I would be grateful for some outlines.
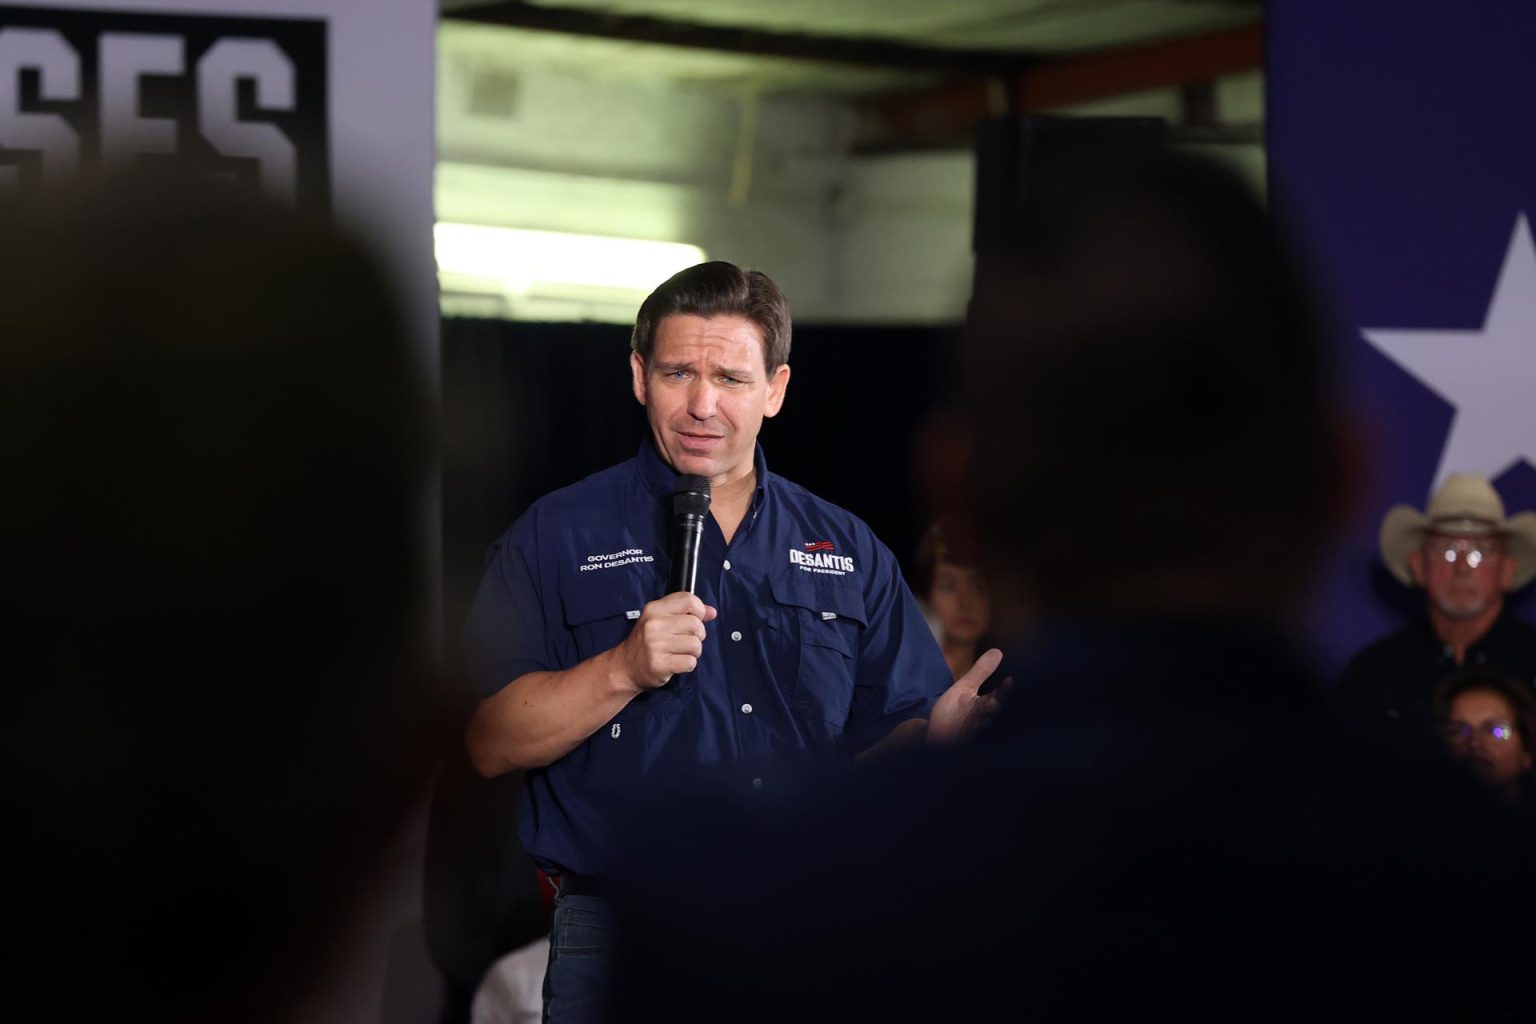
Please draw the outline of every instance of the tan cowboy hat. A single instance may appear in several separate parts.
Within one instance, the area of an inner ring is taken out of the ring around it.
[[[1536,577],[1536,513],[1524,512],[1506,519],[1502,500],[1486,478],[1472,474],[1451,474],[1433,496],[1423,514],[1407,505],[1395,505],[1384,518],[1379,535],[1380,550],[1385,565],[1398,580],[1410,586],[1415,584],[1408,565],[1408,553],[1419,545],[1426,531],[1455,536],[1499,535],[1504,539],[1507,552],[1517,559],[1517,569],[1509,590],[1517,589]]]

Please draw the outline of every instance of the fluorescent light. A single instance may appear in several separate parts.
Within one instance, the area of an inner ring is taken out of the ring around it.
[[[442,274],[479,280],[498,290],[514,293],[534,292],[542,285],[626,290],[646,294],[675,273],[707,259],[702,249],[689,244],[446,222],[435,225],[435,244],[438,268]]]

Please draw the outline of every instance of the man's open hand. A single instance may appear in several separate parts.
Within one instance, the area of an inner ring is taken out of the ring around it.
[[[662,686],[674,675],[691,671],[697,666],[706,634],[705,623],[716,618],[717,612],[692,593],[677,592],[646,604],[632,631],[616,650],[627,675],[640,690]]]
[[[998,667],[1002,658],[1002,652],[994,648],[983,653],[971,668],[940,696],[929,716],[926,740],[931,745],[948,745],[967,738],[995,715],[1001,706],[1000,698],[1010,684],[1008,680],[988,695],[979,695],[979,689]]]

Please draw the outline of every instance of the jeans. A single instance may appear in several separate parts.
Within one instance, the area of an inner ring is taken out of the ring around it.
[[[544,1021],[548,1024],[600,1024],[607,1020],[606,1006],[613,937],[612,912],[607,900],[593,896],[562,894],[556,903],[550,939],[549,963],[544,982]]]

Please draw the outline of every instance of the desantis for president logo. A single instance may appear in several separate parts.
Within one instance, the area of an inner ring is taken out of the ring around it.
[[[102,168],[151,164],[173,159],[215,177],[255,188],[277,199],[322,212],[329,208],[326,24],[321,20],[168,15],[0,6],[0,187],[59,182]]]
[[[854,560],[850,557],[835,554],[835,547],[832,542],[824,540],[806,543],[803,550],[791,548],[789,552],[790,562],[798,566],[804,571],[822,573],[841,576],[855,571]]]

